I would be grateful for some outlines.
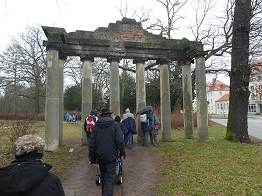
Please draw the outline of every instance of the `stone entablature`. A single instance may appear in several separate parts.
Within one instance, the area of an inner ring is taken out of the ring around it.
[[[50,27],[44,26],[42,27],[48,39],[44,43],[47,48],[54,48],[59,49],[60,52],[67,56],[83,56],[102,57],[106,58],[110,57],[114,57],[131,59],[142,58],[146,60],[162,60],[162,59],[170,61],[191,61],[200,54],[202,53],[202,43],[198,42],[190,41],[186,39],[169,39],[150,33],[143,29],[142,24],[132,19],[123,18],[123,20],[115,23],[110,23],[107,28],[103,27],[99,27],[94,31],[76,31],[67,33],[64,28]]]

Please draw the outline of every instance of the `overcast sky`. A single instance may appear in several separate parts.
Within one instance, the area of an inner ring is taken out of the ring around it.
[[[33,26],[50,26],[63,27],[68,32],[78,30],[87,30],[92,31],[101,26],[107,27],[109,22],[114,22],[117,20],[121,20],[121,16],[118,10],[120,9],[121,4],[121,0],[0,0],[0,23],[1,27],[0,34],[0,50],[4,50],[9,43],[12,37],[16,37],[21,32],[25,32],[26,27]],[[122,0],[122,8],[124,8],[127,1],[128,10],[127,16],[131,17],[134,10],[141,10],[141,8],[148,9],[152,9],[151,14],[153,18],[165,18],[165,9],[155,0]],[[177,23],[179,30],[177,30],[174,38],[180,38],[185,37],[189,39],[193,38],[191,33],[189,31],[188,27],[194,18],[193,11],[194,7],[192,3],[196,0],[190,0],[188,6],[182,12],[184,19]],[[224,6],[223,4],[224,0],[219,0],[212,14],[216,13],[216,14],[223,10]]]

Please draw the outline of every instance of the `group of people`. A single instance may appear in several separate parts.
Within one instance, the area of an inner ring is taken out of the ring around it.
[[[0,195],[3,196],[47,196],[64,196],[65,194],[61,183],[58,177],[49,172],[51,168],[51,165],[44,163],[42,159],[45,147],[45,141],[37,135],[24,135],[16,140],[13,145],[13,149],[15,156],[15,160],[8,166],[0,169]],[[112,112],[107,109],[102,109],[99,116],[95,112],[91,112],[85,120],[84,127],[87,134],[87,138],[89,146],[89,164],[98,164],[100,169],[102,188],[102,196],[113,196],[113,190],[116,171],[116,160],[120,157],[122,160],[126,158],[125,146],[133,148],[133,134],[136,134],[135,118],[127,107],[122,119],[117,115],[113,120],[112,116]],[[153,114],[153,110],[149,110],[140,114],[139,119],[143,133],[143,144],[146,145],[147,135],[150,135],[151,144],[155,144],[157,127],[159,123],[157,117]]]
[[[141,124],[142,133],[143,133],[142,141],[142,145],[147,146],[148,144],[148,137],[150,137],[150,141],[152,145],[156,145],[158,141],[157,140],[158,130],[160,127],[160,122],[158,117],[153,112],[153,111],[152,107],[148,107],[147,109],[140,113],[139,119]]]
[[[152,106],[148,108],[148,109],[143,112],[139,114],[139,119],[141,127],[142,133],[142,144],[145,146],[149,145],[148,144],[148,139],[150,136],[150,141],[152,145],[156,145],[157,144],[157,140],[158,130],[160,127],[160,122],[158,117],[153,112]],[[134,114],[131,113],[129,108],[127,108],[124,113],[122,118],[122,120],[120,116],[115,116],[114,120],[115,120],[121,129],[124,137],[124,142],[126,147],[131,148],[134,146],[133,137],[133,135],[138,133],[137,132],[136,123]],[[95,124],[95,123],[98,119],[98,113],[93,111],[91,111],[89,115],[85,118],[84,125],[84,129],[86,133],[87,139],[87,141],[89,141],[91,134],[92,128]]]
[[[102,109],[99,118],[95,112],[91,112],[86,118],[84,124],[84,129],[86,133],[89,147],[89,164],[98,164],[100,169],[102,188],[102,196],[113,196],[113,190],[115,178],[116,170],[116,161],[120,156],[122,159],[126,159],[125,147],[132,148],[134,144],[133,139],[133,135],[137,133],[135,119],[134,115],[130,111],[128,107],[124,112],[122,120],[120,116],[115,116],[114,120],[112,117],[112,112],[106,109]],[[143,112],[139,115],[139,120],[141,124],[141,128],[143,133],[143,145],[147,145],[148,135],[150,136],[150,140],[153,145],[155,145],[157,141],[157,132],[160,125],[159,121],[152,109],[150,109]]]
[[[75,123],[80,120],[81,120],[81,113],[79,116],[78,112],[73,112],[69,113],[71,112],[66,112],[65,117],[64,118],[66,122],[75,122]]]

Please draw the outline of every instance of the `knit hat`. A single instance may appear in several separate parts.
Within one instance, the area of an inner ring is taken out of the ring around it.
[[[45,148],[45,141],[40,137],[35,135],[29,134],[30,135],[25,135],[21,137],[20,137],[14,142],[13,147],[13,151],[15,155],[15,156],[19,156],[31,153],[32,152],[43,153]]]
[[[128,108],[126,108],[125,113],[130,113],[130,109]]]

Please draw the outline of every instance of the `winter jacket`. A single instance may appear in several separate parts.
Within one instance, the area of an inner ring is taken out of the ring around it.
[[[127,134],[128,133],[128,129],[120,122],[117,122],[116,120],[116,122],[119,126],[121,130],[123,135]]]
[[[120,156],[125,155],[123,134],[118,124],[110,117],[100,117],[93,128],[90,141],[89,144],[89,156],[91,163],[95,163],[96,159],[99,162],[107,163],[115,161],[118,157],[120,152]]]
[[[15,161],[8,166],[0,169],[0,195],[3,196],[63,196],[65,195],[60,181],[57,177],[49,172],[51,165],[46,164],[39,160],[32,160],[28,161]]]
[[[131,132],[132,133],[136,131],[136,129],[135,120],[131,117],[130,117],[126,118],[126,119],[122,121],[122,124],[126,127],[128,131],[127,134]]]

